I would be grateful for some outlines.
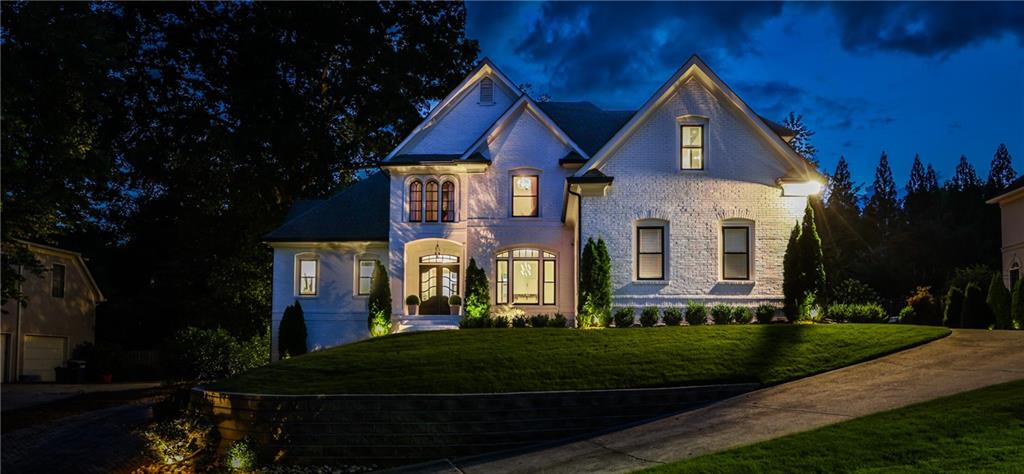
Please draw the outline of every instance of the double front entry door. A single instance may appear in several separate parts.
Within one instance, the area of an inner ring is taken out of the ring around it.
[[[419,314],[429,315],[449,314],[450,310],[448,302],[449,297],[458,294],[459,288],[459,264],[424,264],[420,263],[420,302]]]

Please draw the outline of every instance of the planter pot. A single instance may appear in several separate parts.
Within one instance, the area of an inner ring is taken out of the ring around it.
[[[450,305],[450,315],[460,315],[461,305]]]
[[[408,315],[417,315],[418,313],[418,306],[420,305],[407,305],[407,311]]]

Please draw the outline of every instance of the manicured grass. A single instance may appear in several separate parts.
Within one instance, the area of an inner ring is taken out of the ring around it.
[[[844,472],[1024,472],[1024,380],[990,387],[841,423],[814,430],[651,469],[650,473]]]
[[[747,325],[585,330],[555,329],[488,329],[399,334],[334,348],[275,363],[212,385],[215,390],[283,394],[378,393],[479,393],[679,386],[693,384],[744,382],[777,383],[841,367],[945,336],[950,332],[946,328],[900,325],[835,325]]]

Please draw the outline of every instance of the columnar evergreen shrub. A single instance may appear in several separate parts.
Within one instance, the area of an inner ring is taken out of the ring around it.
[[[708,309],[704,303],[691,301],[687,303],[685,318],[688,324],[692,326],[697,325],[703,325],[707,323]]]
[[[646,327],[652,327],[656,325],[658,321],[659,317],[659,309],[656,307],[651,306],[647,307],[644,307],[641,312],[640,322],[641,326]]]
[[[917,287],[914,293],[909,296],[906,301],[907,306],[901,310],[899,319],[901,323],[909,324],[932,325],[941,325],[941,315],[937,301],[931,293],[930,287]]]
[[[663,310],[663,321],[665,325],[670,326],[676,326],[680,325],[683,319],[683,313],[681,309],[674,307],[670,307]]]
[[[759,324],[766,324],[770,323],[778,309],[775,305],[765,303],[760,305],[756,308],[755,315],[756,319]]]
[[[386,268],[378,261],[376,261],[374,271],[371,278],[371,286],[368,301],[368,326],[371,336],[382,336],[390,333],[391,329],[391,296],[389,280]]]
[[[801,276],[800,289],[804,296],[808,294],[814,294],[816,303],[820,304],[824,302],[826,277],[822,244],[816,228],[815,215],[810,199],[808,199],[798,239],[799,251],[799,272]]]
[[[1013,289],[1011,301],[1011,314],[1014,324],[1017,329],[1024,329],[1024,278],[1016,282]]]
[[[488,316],[490,312],[490,304],[489,285],[487,279],[486,272],[477,266],[475,259],[471,258],[466,270],[466,292],[465,305],[463,310],[467,318],[482,318]]]
[[[886,312],[880,305],[874,304],[835,304],[828,307],[828,318],[836,322],[857,323],[884,323],[888,318]]]
[[[984,329],[988,328],[992,322],[993,317],[987,303],[985,301],[985,295],[983,290],[978,285],[971,283],[965,288],[961,320],[963,327],[967,328]]]
[[[788,317],[795,318],[802,294],[801,288],[802,278],[800,272],[800,254],[799,240],[801,229],[799,222],[794,225],[789,239],[783,261],[783,279],[784,309]]]
[[[732,308],[724,304],[714,304],[710,310],[713,322],[717,325],[728,324],[732,321]]]
[[[994,319],[995,329],[1013,329],[1013,322],[1011,314],[1011,294],[1004,285],[1003,279],[1001,273],[994,273],[989,285],[986,301],[992,314]]]
[[[944,306],[943,321],[945,326],[952,328],[958,328],[962,327],[962,323],[961,316],[963,308],[963,303],[964,295],[963,291],[956,287],[950,287],[944,299]]]
[[[547,321],[547,327],[556,328],[566,328],[568,321],[564,315],[560,313],[556,313]]]
[[[305,324],[303,311],[299,302],[295,300],[295,303],[286,307],[279,326],[278,348],[279,358],[283,359],[289,357],[302,355],[307,353],[307,329]]]
[[[619,328],[624,328],[631,327],[635,321],[635,309],[632,307],[624,307],[619,309],[615,312],[614,319],[615,326]]]
[[[734,322],[740,324],[749,324],[752,320],[754,316],[753,311],[748,307],[742,306],[738,306],[733,309],[733,313],[732,317]]]
[[[611,269],[611,259],[605,243],[600,237],[596,242],[590,237],[583,248],[580,263],[579,301],[578,314],[580,327],[607,326],[610,319],[612,298]]]

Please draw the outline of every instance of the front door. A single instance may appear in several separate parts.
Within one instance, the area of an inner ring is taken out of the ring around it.
[[[419,313],[427,315],[449,314],[448,298],[452,295],[458,294],[459,282],[458,276],[459,270],[459,265],[430,265],[420,264],[420,303]]]

